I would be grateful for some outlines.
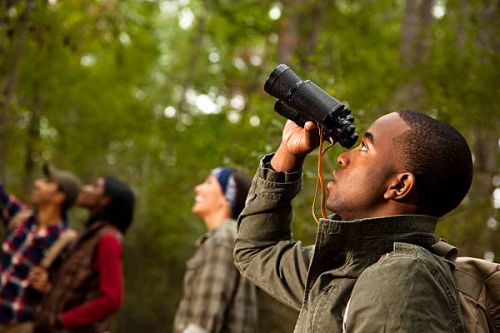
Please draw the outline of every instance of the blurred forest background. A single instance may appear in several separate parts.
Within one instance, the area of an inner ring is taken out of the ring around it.
[[[126,304],[112,321],[117,332],[169,332],[180,296],[185,261],[193,252],[195,240],[205,232],[203,222],[191,214],[194,185],[202,181],[213,166],[230,165],[253,175],[261,156],[277,148],[284,119],[273,112],[274,99],[263,92],[263,82],[278,63],[288,63],[301,78],[312,80],[352,108],[359,132],[383,113],[401,109],[422,111],[457,127],[466,137],[473,150],[475,170],[473,188],[460,207],[443,219],[437,233],[461,249],[461,254],[500,261],[500,163],[499,53],[500,47],[499,2],[495,0],[237,0],[1,0],[0,5],[0,178],[11,192],[28,201],[32,180],[41,175],[42,161],[50,161],[59,167],[71,169],[87,181],[101,175],[115,175],[133,185],[138,201],[134,225],[126,236],[125,251]],[[312,155],[306,163],[304,191],[295,201],[294,234],[308,244],[314,241],[316,225],[310,215],[317,160]],[[262,332],[291,331],[294,313],[272,306],[266,310],[267,300],[261,312],[268,312]],[[342,150],[338,146],[328,154],[325,171],[335,167],[335,156]],[[75,210],[72,222],[77,227],[86,218],[83,210]]]

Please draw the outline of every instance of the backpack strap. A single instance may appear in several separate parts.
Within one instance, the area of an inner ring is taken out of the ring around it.
[[[500,318],[499,314],[500,310],[500,265],[479,258],[457,257],[458,251],[457,249],[440,238],[437,243],[432,246],[432,250],[435,254],[444,258],[451,266],[453,278],[458,293],[458,297],[464,322],[466,332],[500,332]]]
[[[460,291],[471,297],[477,301],[480,296],[484,286],[494,275],[500,273],[500,265],[496,263],[492,263],[481,259],[466,257],[459,257],[456,262],[456,268],[453,273],[457,285],[460,286]],[[493,279],[500,282],[500,276]],[[496,295],[500,295],[500,292],[496,291]],[[499,282],[496,283],[499,285]]]
[[[432,252],[454,263],[456,260],[458,256],[458,249],[454,246],[446,242],[444,239],[440,238],[438,242],[432,245]]]
[[[477,301],[481,293],[485,280],[481,280],[478,276],[469,273],[479,271],[484,272],[489,268],[489,264],[482,264],[482,261],[472,258],[462,257],[458,258],[458,249],[452,245],[448,243],[443,239],[439,239],[439,241],[432,245],[432,251],[436,254],[452,262],[454,266],[452,273],[457,286],[459,286],[459,290]]]
[[[453,271],[453,275],[456,282],[456,284],[460,286],[460,291],[466,294],[472,298],[477,301],[479,298],[483,285],[484,281],[480,281],[475,278],[466,272],[458,269]]]
[[[77,233],[74,229],[68,228],[61,232],[60,236],[46,251],[43,258],[39,264],[47,270],[52,264],[64,248],[72,241],[77,238]]]
[[[33,211],[30,209],[23,209],[18,212],[11,218],[9,223],[7,227],[7,229],[9,232],[17,228],[22,222],[26,220],[33,215]]]
[[[50,268],[52,264],[64,248],[72,241],[77,237],[77,232],[70,228],[63,230],[58,239],[45,251],[44,256],[39,264],[46,269]],[[8,226],[8,230],[11,231],[18,227],[21,223],[33,215],[35,213],[30,209],[23,209],[14,215],[10,221]]]

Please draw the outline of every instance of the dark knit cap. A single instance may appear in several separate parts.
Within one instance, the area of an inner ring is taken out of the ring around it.
[[[231,207],[232,217],[236,219],[244,208],[247,195],[251,185],[251,180],[245,173],[225,167],[219,167],[211,170],[211,175],[216,177],[220,184],[224,195]]]

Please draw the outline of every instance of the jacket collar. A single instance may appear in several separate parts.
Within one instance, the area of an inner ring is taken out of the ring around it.
[[[434,217],[423,215],[401,215],[348,221],[336,220],[334,215],[328,219],[321,219],[318,228],[313,258],[309,269],[307,293],[309,288],[319,275],[329,270],[345,268],[345,274],[355,276],[365,268],[375,262],[384,254],[392,251],[395,242],[405,242],[425,247],[429,247],[436,242],[434,231],[438,220]]]
[[[329,243],[333,241],[341,244],[346,249],[355,249],[359,248],[359,241],[379,240],[403,241],[407,238],[419,238],[422,236],[425,238],[434,233],[437,222],[437,218],[425,215],[402,215],[371,218],[348,221],[339,220],[337,215],[333,215],[326,219],[321,219],[318,228],[316,246],[318,243]]]

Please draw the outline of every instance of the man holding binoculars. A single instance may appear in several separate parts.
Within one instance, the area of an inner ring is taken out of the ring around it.
[[[290,223],[292,215],[291,201],[300,191],[303,160],[320,144],[316,123],[307,120],[297,124],[289,120],[285,125],[281,143],[276,152],[263,158],[250,190],[245,208],[239,218],[239,228],[234,251],[236,265],[247,278],[276,298],[300,311],[294,332],[463,332],[463,322],[450,268],[443,258],[434,255],[428,250],[437,241],[434,232],[437,219],[455,208],[468,192],[472,178],[472,160],[470,150],[464,138],[456,129],[423,114],[410,111],[402,111],[388,114],[376,120],[363,136],[358,146],[337,156],[339,168],[333,171],[327,187],[329,193],[325,206],[335,215],[320,220],[315,246],[305,246],[292,238]],[[289,92],[284,101],[291,101]]]

